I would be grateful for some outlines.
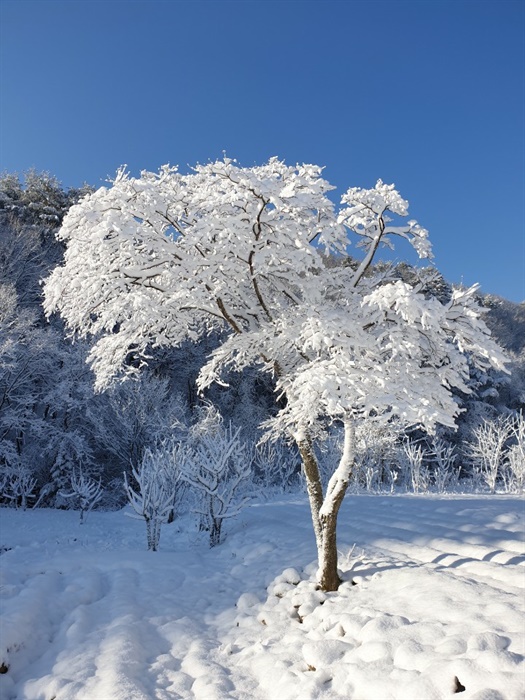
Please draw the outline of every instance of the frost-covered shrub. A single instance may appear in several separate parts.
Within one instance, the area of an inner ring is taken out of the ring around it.
[[[82,464],[88,473],[92,470],[94,461],[92,448],[86,435],[82,433],[80,429],[76,428],[69,431],[56,431],[48,445],[47,450],[52,460],[49,476],[49,481],[41,488],[37,505],[48,505],[56,507],[70,507],[63,492],[70,487],[78,465]]]
[[[37,482],[29,470],[18,463],[4,467],[0,472],[0,498],[18,508],[26,509],[29,501],[35,498],[34,491],[35,491]]]
[[[103,495],[103,491],[100,478],[98,482],[87,476],[80,469],[79,473],[73,472],[70,481],[71,492],[61,492],[61,496],[67,499],[74,498],[80,511],[80,524],[83,524],[85,519],[94,506],[100,502]]]
[[[300,458],[296,451],[282,440],[272,441],[265,441],[256,445],[253,449],[252,460],[254,475],[254,481],[266,491],[276,490],[283,492],[297,486],[300,472]]]
[[[525,458],[523,445],[516,444],[511,446],[508,451],[506,464],[509,476],[509,490],[522,491],[525,487]]]
[[[248,500],[245,494],[246,485],[250,483],[252,472],[248,450],[240,438],[240,428],[234,429],[231,423],[224,427],[220,414],[211,407],[207,407],[200,420],[191,432],[187,457],[181,465],[181,478],[189,484],[197,496],[197,502],[194,509],[201,517],[202,526],[209,531],[209,541],[211,547],[218,545],[221,541],[223,521],[237,515]]]
[[[366,420],[356,424],[355,437],[355,458],[353,470],[351,477],[351,489],[358,491],[364,490],[368,492],[380,491],[384,489],[392,491],[398,479],[399,471],[399,441],[400,433],[399,426],[394,422],[385,424]],[[341,430],[333,430],[328,438],[321,443],[318,453],[318,459],[324,475],[323,483],[327,482],[340,458],[343,444],[343,435]]]
[[[168,522],[173,516],[179,479],[188,455],[188,450],[180,443],[166,441],[154,449],[146,449],[138,469],[132,468],[132,474],[136,484],[135,489],[128,481],[127,475],[124,473],[124,486],[131,506],[137,518],[143,519],[146,523],[148,550],[157,551],[159,544],[162,524]]]
[[[415,493],[426,492],[428,489],[430,481],[430,474],[428,468],[425,463],[425,460],[428,455],[420,445],[408,441],[403,445],[404,459],[404,463],[407,473],[410,486]]]
[[[513,442],[510,445],[506,454],[505,464],[506,470],[509,476],[510,486],[509,490],[522,491],[525,487],[525,417],[521,412],[511,426],[511,438]]]
[[[467,444],[466,449],[474,468],[474,472],[489,488],[491,493],[495,493],[498,477],[503,476],[502,471],[507,444],[512,434],[513,418],[502,416],[490,421],[486,420],[473,430],[472,440]]]
[[[444,493],[447,490],[455,488],[457,485],[459,474],[459,470],[456,466],[457,455],[454,446],[448,443],[442,437],[434,437],[431,451],[429,455],[433,462],[433,467],[432,476],[435,489],[440,493]]]
[[[397,473],[394,468],[399,462],[399,444],[400,430],[398,425],[394,422],[384,424],[371,421],[364,421],[356,427],[355,482],[365,487],[368,492],[381,490],[386,487],[391,491],[397,479]]]

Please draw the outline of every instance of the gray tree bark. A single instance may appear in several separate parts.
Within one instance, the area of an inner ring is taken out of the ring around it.
[[[317,547],[319,564],[318,581],[322,591],[336,591],[341,583],[337,566],[338,561],[337,546],[337,521],[339,510],[348,486],[349,480],[355,459],[355,428],[352,418],[347,416],[344,421],[344,428],[345,434],[343,452],[338,466],[331,478],[324,498],[318,463],[310,439],[306,437],[298,441],[298,446],[303,463],[306,479],[312,519]]]

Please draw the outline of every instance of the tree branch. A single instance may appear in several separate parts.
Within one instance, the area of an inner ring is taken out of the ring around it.
[[[385,224],[382,213],[378,219],[379,228],[379,232],[375,237],[366,256],[357,269],[351,281],[350,286],[354,288],[356,287],[371,264],[383,236],[385,229]]]
[[[237,334],[241,334],[242,330],[236,322],[232,315],[230,315],[225,306],[224,303],[219,296],[216,300],[217,305],[219,308],[223,317]]]

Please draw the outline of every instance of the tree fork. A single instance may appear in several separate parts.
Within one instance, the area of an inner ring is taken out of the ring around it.
[[[323,591],[334,591],[338,590],[341,580],[338,573],[337,530],[338,513],[347,489],[351,472],[355,459],[355,427],[352,416],[346,415],[344,421],[344,442],[342,455],[338,466],[330,480],[325,497],[318,513],[321,546],[318,545],[319,559],[319,583]]]

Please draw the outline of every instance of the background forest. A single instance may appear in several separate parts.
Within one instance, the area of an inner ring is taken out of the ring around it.
[[[98,395],[93,388],[93,374],[85,362],[89,347],[84,341],[67,338],[60,317],[45,318],[42,308],[42,281],[63,258],[63,244],[54,237],[67,210],[91,188],[65,191],[56,179],[45,173],[28,172],[22,181],[15,173],[0,177],[0,503],[18,506],[78,507],[82,497],[104,508],[117,508],[133,497],[142,466],[178,442],[199,441],[199,436],[215,431],[215,444],[235,442],[238,460],[244,464],[242,494],[246,498],[254,491],[296,488],[301,484],[300,459],[293,448],[283,443],[257,445],[262,434],[259,425],[277,410],[271,376],[248,371],[230,375],[227,387],[213,385],[204,396],[197,394],[195,380],[204,360],[219,343],[214,332],[198,344],[185,344],[174,350],[157,350],[138,380],[123,382]],[[520,441],[518,417],[525,406],[525,305],[479,292],[478,302],[486,309],[485,321],[511,360],[508,375],[492,370],[485,373],[472,369],[469,395],[456,395],[463,409],[456,432],[444,431],[432,439],[416,431],[408,434],[392,425],[387,428],[362,427],[358,435],[359,455],[351,489],[362,490],[514,490],[523,488],[523,456],[512,458]],[[427,281],[427,292],[444,301],[451,295],[451,285],[430,267],[417,274]],[[337,458],[341,437],[335,428],[321,447],[320,461],[329,475]],[[411,282],[416,274],[413,267],[400,262],[394,268],[397,277]],[[179,498],[192,489],[191,477],[180,482]],[[186,497],[186,507],[196,501]]]

